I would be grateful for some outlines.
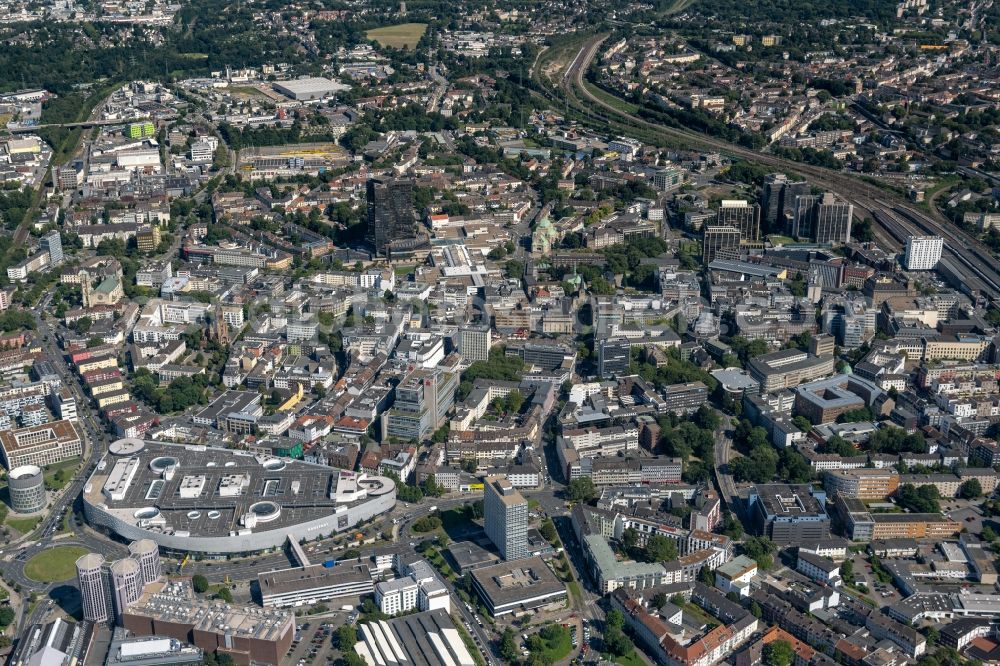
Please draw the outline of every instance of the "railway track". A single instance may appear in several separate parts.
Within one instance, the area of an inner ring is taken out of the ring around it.
[[[944,220],[936,219],[908,206],[901,200],[854,176],[760,152],[690,130],[657,124],[623,111],[592,93],[584,83],[584,75],[607,35],[595,35],[584,42],[557,82],[541,74],[541,59],[537,62],[533,76],[540,89],[539,94],[558,108],[563,106],[586,124],[595,124],[611,131],[626,133],[656,145],[674,144],[693,149],[707,150],[804,175],[817,184],[837,193],[846,201],[853,204],[857,212],[871,216],[885,233],[877,233],[893,249],[903,249],[907,235],[938,235],[944,239],[949,263],[958,269],[953,281],[966,290],[980,293],[990,300],[1000,299],[1000,274],[993,267],[997,262],[982,244]]]

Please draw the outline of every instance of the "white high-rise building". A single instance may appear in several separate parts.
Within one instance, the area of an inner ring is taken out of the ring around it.
[[[522,559],[528,556],[527,540],[528,512],[527,502],[505,477],[491,476],[484,481],[484,523],[486,534],[498,549],[502,557],[506,560]]]
[[[101,554],[91,553],[81,557],[76,561],[77,576],[84,619],[94,623],[105,623],[119,620],[127,608],[141,597],[146,584],[159,580],[162,570],[157,546],[152,540],[145,539],[132,542],[129,546],[130,556],[108,563]]]
[[[460,328],[459,351],[469,363],[488,360],[492,342],[491,337],[491,329],[489,325],[469,324]]]
[[[938,236],[915,236],[907,238],[904,265],[907,270],[931,270],[935,268],[942,255],[943,247],[943,239]]]
[[[108,596],[109,592],[105,584],[104,569],[105,562],[103,556],[95,553],[90,553],[79,558],[76,563],[78,583],[81,595],[81,602],[83,619],[95,623],[106,623],[110,617],[110,605]]]
[[[158,581],[161,577],[162,571],[158,548],[155,542],[149,539],[142,539],[129,544],[129,550],[130,556],[138,562],[142,574],[143,584],[147,584]]]

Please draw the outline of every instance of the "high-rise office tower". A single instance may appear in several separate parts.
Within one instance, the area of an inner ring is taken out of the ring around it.
[[[816,212],[814,228],[814,240],[818,243],[845,244],[849,242],[853,217],[853,205],[837,198],[833,193],[825,193],[816,207]]]
[[[743,200],[723,200],[717,213],[716,226],[730,226],[739,230],[743,239],[747,241],[756,241],[760,239],[760,207],[756,204],[751,204]]]
[[[394,406],[383,415],[383,434],[404,439],[422,440],[447,423],[447,413],[453,405],[456,391],[459,384],[459,375],[439,369],[418,368],[405,377],[396,387]]]
[[[79,558],[76,562],[77,575],[81,598],[83,619],[95,623],[105,623],[111,618],[109,592],[105,581],[104,566],[105,562],[103,556],[95,553],[90,553]]]
[[[141,597],[144,586],[143,576],[139,563],[134,559],[127,557],[114,562],[107,569],[108,588],[110,592],[111,606],[109,610],[113,613],[115,620],[119,621],[125,610]]]
[[[62,248],[60,233],[56,230],[54,230],[41,237],[40,242],[41,249],[49,252],[51,266],[56,266],[62,263],[64,258],[63,247]]]
[[[734,249],[738,251],[740,246],[742,235],[738,228],[730,226],[723,226],[713,225],[705,228],[703,242],[703,260],[706,265],[714,260],[720,253],[725,257],[729,257]]]
[[[149,538],[132,542],[129,546],[130,556],[108,563],[101,554],[91,553],[81,557],[76,561],[77,577],[82,599],[83,619],[96,623],[118,622],[128,606],[139,600],[146,584],[159,580],[162,572],[158,548]]]
[[[931,270],[935,268],[941,257],[943,249],[943,239],[939,236],[912,236],[907,239],[904,261],[904,265],[907,270]]]
[[[161,577],[162,571],[158,547],[155,542],[149,539],[142,539],[129,544],[129,550],[130,556],[138,562],[142,575],[143,585],[157,581]]]
[[[808,195],[811,190],[805,181],[791,182],[785,174],[777,173],[770,175],[763,185],[762,196],[762,225],[766,231],[786,230],[793,216],[796,197]]]
[[[627,337],[618,336],[609,338],[602,338],[597,342],[598,360],[598,374],[605,379],[626,374],[629,370],[631,358],[631,342]]]
[[[488,360],[491,343],[491,327],[487,324],[468,324],[460,328],[459,351],[468,362],[484,361]]]
[[[853,205],[837,198],[835,194],[827,192],[820,196],[814,195],[797,196],[792,232],[797,238],[807,238],[822,244],[841,244],[849,242],[853,215]]]
[[[506,477],[492,476],[486,478],[484,485],[484,524],[487,535],[498,549],[502,557],[506,560],[522,559],[528,556],[527,540],[528,512],[527,502]]]
[[[407,180],[372,178],[367,181],[367,239],[374,249],[375,255],[388,256],[389,246],[394,241],[416,238],[416,221],[413,206],[413,184]]]

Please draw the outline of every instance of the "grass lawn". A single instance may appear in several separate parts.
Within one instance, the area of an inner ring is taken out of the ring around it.
[[[414,48],[427,29],[427,23],[406,23],[397,25],[387,26],[367,31],[366,39],[377,41],[381,46],[405,49],[410,49]]]
[[[23,535],[32,531],[38,524],[41,520],[41,517],[33,517],[31,518],[8,518],[5,522],[5,524]]]
[[[44,479],[45,485],[48,490],[55,491],[61,490],[68,482],[72,480],[76,470],[80,463],[79,459],[73,459],[50,465],[44,468]]]
[[[444,530],[460,527],[466,527],[475,520],[474,513],[470,504],[457,507],[439,512]]]
[[[710,627],[714,627],[718,625],[719,621],[709,615],[697,605],[693,603],[688,603],[683,608],[684,612],[698,618],[702,622]]]
[[[538,634],[542,641],[542,647],[541,654],[545,663],[556,663],[567,657],[572,649],[570,630],[559,625],[549,625]],[[554,634],[548,638],[543,635],[546,633]],[[529,643],[535,637],[529,637]],[[545,629],[549,629],[548,633]]]
[[[768,238],[773,245],[778,245],[792,243],[794,242],[794,239],[790,237],[777,234],[773,234],[768,236]]]
[[[618,110],[634,116],[640,108],[635,104],[620,98],[607,92],[603,89],[585,80],[584,85],[587,91],[603,102]]]
[[[579,585],[577,581],[573,580],[568,583],[567,586],[570,595],[576,599],[582,599],[582,592]]]
[[[75,546],[61,546],[42,551],[27,561],[24,568],[24,572],[27,577],[33,580],[44,583],[59,582],[72,579],[76,574],[75,564],[77,559],[89,552],[86,548]]]
[[[612,658],[610,655],[604,655],[605,659],[611,660],[622,666],[647,666],[645,661],[638,655],[634,649],[624,656]]]

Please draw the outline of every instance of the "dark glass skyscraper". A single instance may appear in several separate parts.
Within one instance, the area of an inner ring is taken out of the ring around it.
[[[367,181],[367,240],[372,246],[376,255],[388,256],[390,244],[394,241],[416,238],[416,223],[413,206],[413,185],[411,181],[379,178],[372,178]]]

